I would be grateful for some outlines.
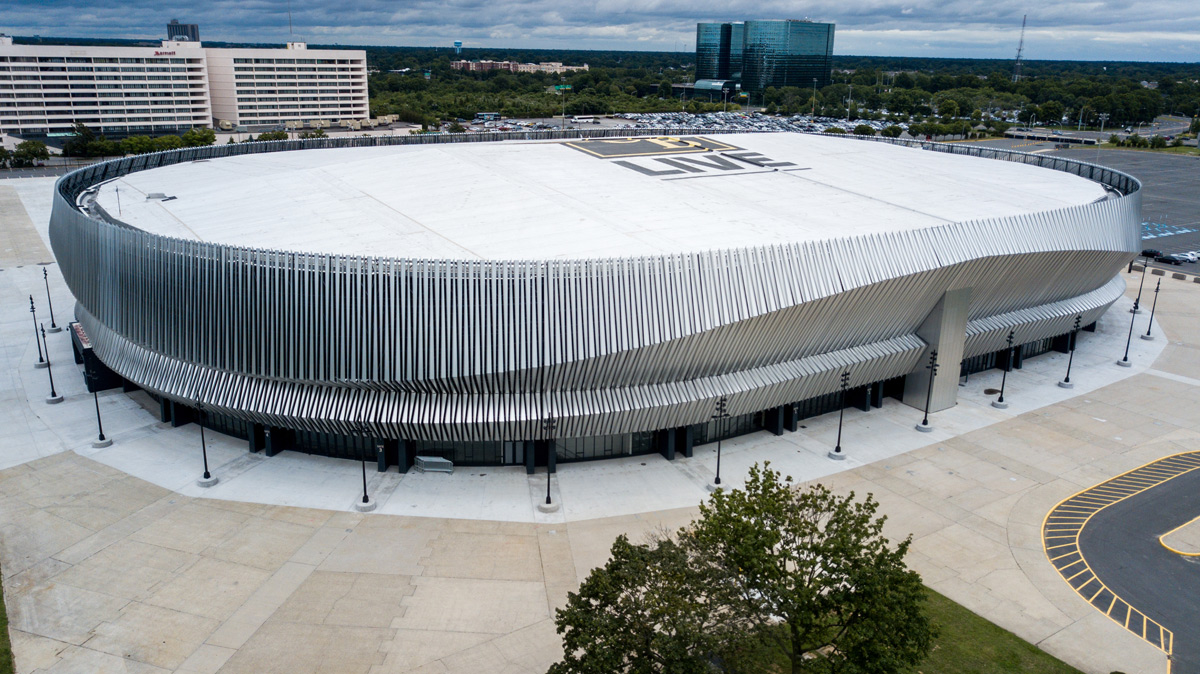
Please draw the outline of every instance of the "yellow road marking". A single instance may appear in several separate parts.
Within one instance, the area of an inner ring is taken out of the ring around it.
[[[1199,516],[1182,524],[1161,535],[1158,539],[1161,545],[1168,550],[1179,555],[1190,557],[1196,557],[1200,556],[1200,552],[1194,552],[1190,553],[1179,550],[1167,544],[1164,539],[1168,536],[1176,531],[1193,523],[1200,519],[1200,516]]]
[[[1141,618],[1140,638],[1154,644],[1147,636],[1151,624],[1159,629],[1158,647],[1170,656],[1173,648],[1173,632],[1136,609],[1114,592],[1091,570],[1078,545],[1082,530],[1096,514],[1108,507],[1184,474],[1200,468],[1200,452],[1186,452],[1162,458],[1125,472],[1064,499],[1048,512],[1043,520],[1042,529],[1043,546],[1047,558],[1073,590],[1108,617],[1135,634],[1139,633],[1136,622],[1129,628],[1135,614]],[[1113,596],[1105,610],[1093,603],[1106,590]],[[1123,622],[1112,612],[1120,605],[1124,605],[1126,612]],[[1078,554],[1079,559],[1059,566],[1056,561]],[[1094,582],[1099,585],[1099,589],[1087,596],[1083,591]],[[1076,586],[1072,581],[1088,572],[1092,576]],[[1160,543],[1175,552],[1162,539],[1186,524],[1158,537]],[[1068,575],[1070,569],[1080,563],[1083,569]],[[1051,551],[1072,548],[1064,553],[1052,556]],[[1047,545],[1052,541],[1068,540],[1070,542]],[[1199,552],[1187,556],[1200,556]]]

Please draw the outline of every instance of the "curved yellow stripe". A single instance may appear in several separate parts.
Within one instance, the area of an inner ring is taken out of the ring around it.
[[[1161,535],[1158,539],[1162,546],[1173,553],[1188,557],[1200,557],[1200,552],[1185,552],[1177,549],[1171,546],[1164,541],[1165,538],[1176,531],[1193,523],[1200,519],[1200,515]]]

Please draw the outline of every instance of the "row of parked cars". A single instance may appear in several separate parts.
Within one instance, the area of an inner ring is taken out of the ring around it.
[[[632,123],[621,125],[625,128],[707,128],[725,130],[766,131],[798,131],[821,132],[836,126],[849,133],[860,124],[870,125],[877,132],[893,123],[883,121],[863,120],[848,120],[817,116],[795,115],[790,117],[765,115],[760,113],[738,112],[718,112],[695,114],[684,112],[656,113],[627,113],[619,115]],[[901,123],[900,127],[905,130],[908,125]]]
[[[1142,257],[1150,258],[1157,262],[1179,266],[1186,262],[1189,263],[1195,263],[1200,257],[1200,251],[1193,251],[1171,254],[1164,254],[1161,250],[1155,249],[1146,249],[1141,252]]]

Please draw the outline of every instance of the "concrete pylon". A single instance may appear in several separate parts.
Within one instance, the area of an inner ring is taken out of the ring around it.
[[[917,361],[917,368],[905,378],[903,402],[914,408],[924,410],[930,375],[927,366],[931,350],[938,350],[939,375],[935,378],[929,409],[930,413],[953,407],[957,401],[959,367],[963,357],[965,334],[972,288],[961,288],[947,291],[941,298],[917,330],[917,335],[928,345]]]

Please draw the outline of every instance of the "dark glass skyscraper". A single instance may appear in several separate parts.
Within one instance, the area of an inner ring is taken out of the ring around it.
[[[714,79],[730,79],[731,33],[731,23],[697,23],[697,37],[696,80]]]
[[[796,86],[801,87],[810,86],[815,78],[818,88],[830,84],[834,30],[834,24],[791,20],[781,21],[747,21],[744,25],[744,60],[742,82],[743,90],[760,91],[768,87]]]
[[[796,86],[803,87],[811,86],[815,78],[820,88],[830,83],[835,24],[793,20],[757,20],[740,23],[698,23],[697,31],[696,79],[738,80],[745,91],[761,91],[768,87]]]
[[[167,26],[167,40],[184,40],[192,42],[199,42],[199,32],[197,24],[182,24],[176,19],[172,19]]]

